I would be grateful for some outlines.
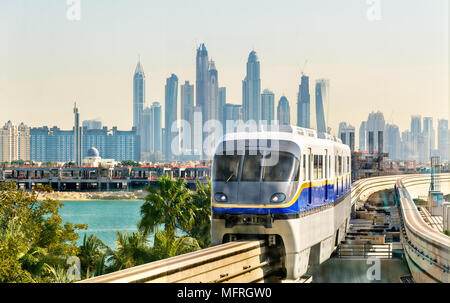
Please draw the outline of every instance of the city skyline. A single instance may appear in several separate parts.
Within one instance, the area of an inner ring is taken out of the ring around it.
[[[448,2],[436,1],[432,4],[416,1],[382,2],[382,18],[378,21],[367,20],[367,4],[363,1],[342,7],[330,1],[321,1],[321,5],[308,1],[289,3],[293,11],[283,9],[284,14],[298,14],[302,22],[278,17],[267,25],[263,24],[270,8],[276,12],[280,9],[263,0],[254,8],[257,31],[244,26],[246,18],[244,8],[254,6],[256,2],[245,3],[243,9],[235,13],[236,25],[224,22],[233,5],[223,5],[217,18],[217,28],[202,27],[201,21],[193,20],[183,30],[175,28],[168,20],[171,11],[165,4],[145,3],[141,1],[130,1],[138,5],[119,15],[124,4],[112,4],[106,1],[82,2],[82,16],[79,22],[68,21],[65,15],[66,5],[47,2],[45,12],[38,13],[37,7],[44,5],[20,1],[4,1],[0,6],[0,32],[5,39],[5,48],[0,49],[0,104],[9,108],[0,112],[0,120],[26,124],[32,126],[57,125],[65,129],[71,128],[69,114],[75,100],[86,119],[100,118],[105,125],[116,125],[122,129],[132,129],[132,89],[129,78],[134,69],[139,53],[146,72],[147,105],[157,101],[164,105],[164,80],[174,72],[183,84],[186,80],[195,83],[195,51],[203,41],[219,69],[220,85],[227,88],[227,103],[242,105],[242,81],[245,76],[245,63],[251,50],[255,50],[261,63],[261,88],[267,88],[274,92],[276,101],[285,94],[291,109],[291,125],[296,123],[297,109],[296,102],[303,63],[307,59],[308,63],[304,71],[312,83],[321,78],[330,79],[330,116],[327,125],[331,126],[333,134],[337,134],[339,121],[347,121],[355,126],[368,112],[380,110],[385,113],[387,122],[396,124],[402,129],[406,129],[411,115],[418,113],[438,119],[448,119],[448,25]],[[218,8],[218,4],[199,1],[196,5],[179,4],[180,10],[173,10],[174,17],[195,19],[199,13],[205,23],[212,20],[207,13]],[[159,14],[154,20],[160,29],[158,33],[148,27],[147,17]],[[327,18],[322,26],[311,16],[320,9]],[[127,38],[130,28],[126,20],[135,20],[132,25],[144,25]],[[311,126],[315,125],[314,101],[311,97]],[[148,39],[135,40],[149,30]],[[101,13],[112,17],[94,20]],[[344,47],[337,41],[342,38],[349,44]],[[117,27],[119,21],[124,23],[123,28]],[[353,33],[347,29],[357,26]],[[242,32],[235,31],[240,25]],[[180,15],[184,9],[186,16]]]

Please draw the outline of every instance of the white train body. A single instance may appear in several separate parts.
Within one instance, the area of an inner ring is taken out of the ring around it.
[[[336,138],[326,134],[318,134],[314,130],[288,126],[280,126],[277,131],[246,132],[227,134],[217,146],[212,168],[212,244],[217,245],[231,240],[248,239],[267,239],[271,245],[281,248],[286,279],[296,279],[306,273],[309,265],[320,264],[329,258],[336,245],[343,239],[348,228],[351,210],[350,192],[351,178],[351,156],[349,147]]]

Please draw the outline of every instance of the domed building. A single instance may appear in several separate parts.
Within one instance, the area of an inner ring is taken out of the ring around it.
[[[104,167],[111,167],[115,166],[116,162],[114,159],[102,159],[99,152],[96,147],[91,147],[87,152],[87,156],[84,158],[82,162],[84,166],[99,167],[99,166]]]

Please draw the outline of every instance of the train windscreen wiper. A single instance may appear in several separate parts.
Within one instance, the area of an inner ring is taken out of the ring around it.
[[[234,173],[232,173],[227,179],[225,182],[226,185],[231,179],[234,175]]]

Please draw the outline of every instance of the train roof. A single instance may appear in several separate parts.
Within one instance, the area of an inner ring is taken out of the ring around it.
[[[300,141],[309,141],[309,139],[321,139],[342,144],[342,140],[338,138],[327,133],[317,132],[316,130],[289,125],[261,125],[256,129],[244,129],[245,131],[241,132],[229,133],[222,137],[222,141],[231,140],[245,139],[258,138],[264,137],[271,138],[276,134],[276,138],[286,140],[297,141],[294,139],[303,139]],[[293,138],[292,134],[299,135]]]

